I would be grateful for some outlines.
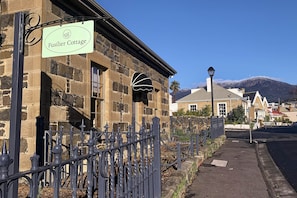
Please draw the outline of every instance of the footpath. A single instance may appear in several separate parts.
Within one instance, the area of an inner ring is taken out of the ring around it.
[[[274,163],[269,154],[265,145],[254,142],[251,144],[245,140],[228,139],[220,137],[214,147],[211,145],[202,152],[196,158],[191,161],[187,161],[182,164],[182,169],[178,176],[173,179],[178,183],[172,183],[171,188],[166,187],[167,191],[161,193],[163,198],[171,197],[186,198],[273,198],[281,197],[286,198],[296,198],[297,195],[294,189],[290,186]]]
[[[218,151],[214,153],[212,157],[205,160],[199,168],[197,176],[189,187],[186,194],[185,198],[220,198],[224,197],[229,198],[270,198],[266,184],[258,164],[258,160],[256,154],[255,145],[242,140],[229,140],[228,138]],[[212,165],[211,163],[215,160],[220,162],[224,162],[227,164],[218,164]]]

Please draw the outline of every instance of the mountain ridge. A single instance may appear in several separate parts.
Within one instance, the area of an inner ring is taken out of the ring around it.
[[[269,77],[264,77],[260,76],[258,77],[254,77],[246,79],[235,81],[229,81],[213,82],[227,89],[230,88],[244,88],[246,92],[250,92],[259,91],[260,95],[266,98],[268,102],[282,102],[293,101],[297,100],[297,85],[292,85],[288,83],[277,80]],[[177,100],[183,97],[191,92],[191,89],[184,89],[179,91],[176,95]]]
[[[260,94],[267,99],[268,102],[284,102],[292,100],[296,100],[297,92],[297,86],[271,78],[265,77],[255,77],[247,79],[241,80],[237,82],[221,83],[216,83],[219,85],[225,88],[244,88],[246,92],[259,91]]]

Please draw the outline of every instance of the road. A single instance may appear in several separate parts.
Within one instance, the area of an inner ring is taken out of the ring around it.
[[[253,141],[265,142],[268,150],[272,158],[286,179],[297,192],[297,127],[270,127],[265,129],[259,129],[252,132]],[[227,138],[249,139],[249,133],[245,131],[226,131]]]

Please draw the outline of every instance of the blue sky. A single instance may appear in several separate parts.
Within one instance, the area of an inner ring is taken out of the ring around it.
[[[214,66],[215,70],[214,81],[231,80],[240,80],[257,76],[265,76],[295,85],[297,85],[297,0],[187,0],[183,1],[177,0],[152,0],[148,1],[132,0],[96,0],[99,4],[178,72],[170,81],[179,81],[181,89],[194,88],[202,84],[208,76],[207,70],[209,66]]]

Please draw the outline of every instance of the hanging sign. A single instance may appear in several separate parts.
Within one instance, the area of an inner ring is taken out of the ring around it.
[[[87,21],[67,24],[44,28],[42,38],[42,58],[70,55],[79,54],[92,53],[94,49],[94,21],[90,20],[91,21]]]

